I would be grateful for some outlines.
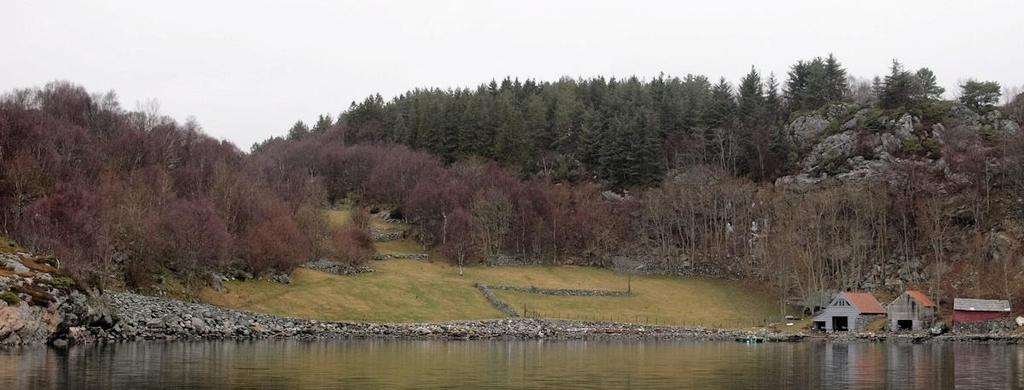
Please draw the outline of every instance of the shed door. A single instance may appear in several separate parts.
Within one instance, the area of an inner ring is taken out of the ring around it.
[[[835,331],[848,331],[848,317],[844,316],[836,316],[832,318],[833,320],[833,324],[832,329]]]

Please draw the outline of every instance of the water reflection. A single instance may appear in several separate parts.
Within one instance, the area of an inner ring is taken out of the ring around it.
[[[1024,348],[1016,346],[968,344],[932,344],[918,345],[865,343],[843,344],[808,343],[750,345],[720,342],[591,342],[495,341],[464,342],[363,340],[351,341],[302,342],[296,341],[134,343],[73,348],[66,350],[39,348],[0,351],[0,388],[382,388],[545,388],[865,388],[900,388],[915,389],[958,388],[1024,388]]]

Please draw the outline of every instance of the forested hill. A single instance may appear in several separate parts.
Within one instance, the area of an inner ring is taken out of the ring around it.
[[[240,268],[256,273],[282,272],[315,258],[364,263],[371,248],[364,209],[388,208],[412,225],[411,237],[457,263],[587,264],[641,272],[744,278],[772,286],[782,296],[807,301],[827,290],[924,288],[941,300],[963,293],[1024,299],[1020,269],[1024,244],[1024,137],[1024,94],[1001,101],[1001,87],[994,82],[968,81],[947,101],[929,69],[908,70],[894,61],[887,75],[868,81],[851,78],[832,56],[796,63],[780,82],[753,69],[735,86],[701,76],[581,80],[492,82],[472,90],[414,90],[386,102],[378,94],[350,107],[335,120],[322,114],[311,128],[300,121],[283,136],[254,145],[250,154],[203,134],[197,122],[179,123],[157,113],[122,109],[113,94],[91,95],[83,88],[64,82],[6,93],[0,101],[0,230],[30,249],[60,255],[67,271],[95,283],[144,289],[169,274],[200,284],[211,269]],[[344,202],[355,207],[355,225],[332,229],[323,211]]]
[[[699,74],[676,77],[662,75],[645,81],[634,77],[623,79],[563,79],[553,82],[506,80],[481,85],[474,89],[417,89],[386,101],[378,94],[354,104],[333,122],[330,115],[322,115],[311,128],[300,121],[288,133],[289,140],[335,128],[339,141],[348,144],[372,142],[400,143],[438,156],[447,163],[472,157],[492,159],[517,172],[571,181],[596,178],[617,188],[658,183],[667,171],[687,166],[706,165],[717,167],[734,176],[746,176],[756,180],[770,180],[793,171],[801,152],[784,129],[792,116],[839,102],[905,111],[931,122],[940,120],[951,106],[941,99],[943,91],[928,67],[911,71],[894,61],[888,74],[872,81],[851,78],[834,55],[795,63],[781,81],[752,69],[735,87],[724,78],[713,80]],[[1000,90],[995,83],[971,83],[965,95],[983,105],[995,104]]]

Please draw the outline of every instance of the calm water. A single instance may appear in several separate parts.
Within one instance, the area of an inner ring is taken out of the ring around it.
[[[0,350],[0,389],[37,388],[406,388],[676,388],[972,388],[995,389],[1024,387],[1024,346],[945,344],[914,345],[797,343],[749,345],[726,342],[545,342],[539,341],[505,342],[380,341],[382,340],[307,342],[292,341],[135,343],[56,350],[47,348]]]

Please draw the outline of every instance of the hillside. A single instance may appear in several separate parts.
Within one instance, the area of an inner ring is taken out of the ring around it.
[[[267,280],[227,281],[224,293],[206,289],[200,294],[202,301],[226,307],[308,319],[390,322],[411,322],[503,318],[503,314],[488,303],[473,284],[480,283],[530,287],[609,290],[626,288],[627,276],[598,268],[566,266],[470,267],[460,277],[457,268],[435,260],[431,261],[409,260],[388,260],[371,262],[375,272],[357,275],[341,276],[300,268],[291,274],[291,284],[280,284]],[[661,324],[717,326],[733,328],[758,325],[767,321],[780,321],[777,301],[743,283],[697,278],[653,277],[637,276],[632,279],[632,295],[628,297],[560,297],[500,291],[496,294],[519,311],[528,310],[530,315],[544,318],[583,319]]]
[[[598,320],[679,325],[698,325],[722,327],[747,327],[780,319],[778,302],[758,289],[736,282],[690,277],[630,276],[601,268],[572,266],[465,267],[461,272],[439,253],[433,252],[424,260],[391,259],[369,262],[374,272],[351,275],[336,275],[300,267],[290,274],[290,285],[266,280],[227,281],[223,292],[207,288],[199,296],[204,302],[226,307],[300,318],[337,321],[416,322],[502,318],[506,315],[493,307],[478,290],[476,284],[586,290],[625,290],[631,286],[631,295],[622,297],[573,297],[495,290],[495,294],[516,309],[518,315],[545,318]],[[374,244],[377,255],[418,253],[421,246],[407,239],[379,241]],[[398,223],[388,223],[374,216],[369,223],[376,232],[407,231],[409,226]],[[350,209],[327,210],[331,222],[337,227],[352,225]]]
[[[909,70],[897,62],[873,81],[849,77],[837,58],[830,56],[797,62],[781,81],[752,69],[735,84],[698,75],[573,79],[490,82],[475,89],[416,89],[387,101],[376,95],[343,111],[337,121],[322,114],[313,127],[298,122],[288,133],[253,146],[249,153],[206,135],[195,121],[179,123],[156,112],[122,109],[114,94],[96,95],[66,81],[7,93],[0,102],[0,230],[32,251],[66,259],[65,270],[91,286],[157,293],[176,291],[188,295],[230,273],[282,280],[300,265],[322,261],[357,269],[371,260],[427,250],[437,266],[523,265],[552,267],[585,266],[647,274],[739,280],[764,287],[763,295],[811,308],[832,291],[852,289],[894,292],[910,287],[924,290],[943,304],[957,296],[1004,297],[1023,302],[1024,174],[1024,94],[1001,99],[1002,88],[994,82],[967,80],[955,91],[942,91],[930,69]],[[514,301],[549,312],[570,311],[573,302],[548,303],[499,292]],[[382,220],[405,222],[399,231],[383,231],[371,213]],[[343,205],[366,213],[323,212]],[[381,235],[408,239],[374,245]],[[331,225],[331,219],[352,219],[353,225]]]

